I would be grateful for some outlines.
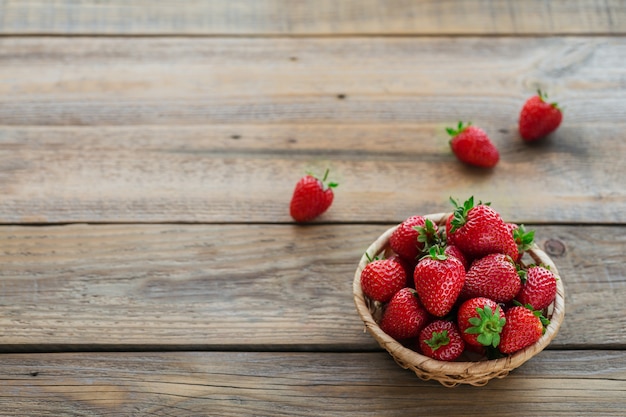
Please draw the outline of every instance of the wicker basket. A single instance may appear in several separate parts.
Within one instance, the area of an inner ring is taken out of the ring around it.
[[[380,304],[372,302],[364,296],[360,283],[361,272],[367,263],[367,255],[363,255],[356,271],[353,283],[354,299],[358,313],[364,322],[366,329],[378,342],[383,348],[387,350],[398,364],[405,369],[410,369],[420,378],[424,380],[436,380],[445,386],[452,387],[461,384],[480,386],[487,384],[489,380],[496,378],[502,378],[508,375],[510,371],[518,367],[543,350],[555,336],[564,318],[564,288],[557,269],[552,260],[535,245],[527,252],[536,264],[541,263],[549,266],[551,270],[558,278],[556,299],[548,309],[548,316],[550,323],[546,329],[545,333],[535,344],[504,358],[489,360],[444,362],[430,358],[405,347],[380,329],[375,318],[379,318],[382,312]],[[389,229],[367,248],[367,254],[372,258],[388,249],[388,242],[389,238],[397,226]],[[450,213],[439,213],[424,216],[440,226],[445,225],[446,220]]]

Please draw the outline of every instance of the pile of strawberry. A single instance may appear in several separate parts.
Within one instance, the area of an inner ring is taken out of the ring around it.
[[[534,232],[525,230],[523,226],[505,222],[498,213],[486,203],[475,204],[471,197],[461,205],[451,199],[456,208],[446,221],[445,228],[422,216],[410,216],[395,229],[389,240],[389,249],[384,259],[371,259],[362,271],[360,281],[364,295],[382,307],[382,315],[378,321],[380,328],[402,344],[425,355],[439,360],[450,361],[456,360],[465,352],[472,352],[465,357],[495,358],[511,354],[535,343],[540,338],[549,322],[543,315],[556,297],[557,279],[547,266],[522,263],[522,256],[532,245]]]

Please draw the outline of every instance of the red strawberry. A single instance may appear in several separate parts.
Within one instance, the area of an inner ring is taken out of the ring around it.
[[[506,322],[501,333],[498,348],[503,354],[510,354],[516,352],[537,342],[544,332],[544,325],[538,313],[524,306],[513,306],[505,314]]]
[[[415,290],[408,288],[403,288],[394,295],[385,309],[380,322],[380,328],[386,333],[394,339],[399,340],[417,337],[429,319],[429,314],[420,303]]]
[[[461,207],[454,199],[450,200],[456,207],[452,215],[447,219],[446,228],[447,239],[448,243],[456,246],[467,256],[471,258],[479,258],[491,253],[503,253],[508,255],[513,259],[517,259],[519,254],[518,249],[512,234],[498,213],[487,204],[480,203],[474,207],[474,197],[470,197]]]
[[[557,288],[556,276],[548,269],[542,266],[531,266],[526,271],[521,290],[515,298],[520,303],[524,305],[529,305],[536,310],[542,310],[549,306],[554,300],[556,296]]]
[[[546,102],[547,96],[539,90],[537,95],[530,98],[526,101],[521,111],[519,119],[519,130],[520,134],[525,141],[534,141],[546,136],[557,129],[561,123],[562,119],[562,114],[561,110],[556,103],[550,103]]]
[[[480,167],[489,168],[494,167],[499,160],[499,152],[487,135],[485,131],[468,123],[466,127],[460,121],[456,129],[450,128],[445,129],[451,136],[450,145],[453,152],[459,160],[468,164]]]
[[[307,222],[312,220],[325,212],[331,205],[334,197],[333,190],[338,184],[331,182],[326,185],[326,181],[329,170],[327,170],[322,180],[319,179],[309,174],[301,178],[296,185],[294,191],[290,204],[290,214],[295,221],[300,222]]]
[[[499,303],[505,303],[513,300],[520,290],[521,286],[521,279],[514,261],[509,256],[499,253],[493,253],[474,261],[467,272],[465,282],[461,294],[461,298],[465,299],[477,297],[487,297]]]
[[[415,267],[417,263],[417,260],[411,261],[406,260],[398,255],[399,254],[391,253],[387,258],[387,259],[395,261],[399,263],[403,268],[406,274],[407,278],[406,286],[413,286],[413,272]]]
[[[466,257],[458,247],[453,245],[448,244],[445,248],[444,253],[449,256],[452,256],[460,260],[466,270],[468,269],[469,265],[469,264]]]
[[[457,313],[457,323],[462,336],[465,342],[469,345],[478,347],[487,346],[497,347],[500,341],[500,334],[505,323],[504,313],[498,304],[494,301],[488,298],[482,297],[478,297],[467,300],[461,305]]]
[[[461,262],[455,257],[447,256],[443,253],[443,249],[439,246],[433,246],[430,250],[429,254],[419,261],[414,271],[414,281],[416,290],[426,310],[433,315],[438,317],[442,317],[449,313],[454,305],[462,288],[465,280],[465,270]]]
[[[368,297],[374,300],[382,302],[386,302],[390,300],[396,292],[406,286],[407,280],[407,275],[402,265],[396,261],[389,259],[377,259],[368,263],[362,270],[360,280],[363,293]]]
[[[444,320],[435,320],[428,325],[420,332],[419,339],[420,348],[423,354],[435,359],[445,361],[452,361],[458,358],[464,352],[465,344],[455,324],[452,322]]]
[[[424,249],[425,245],[430,245],[437,235],[437,226],[432,221],[421,216],[411,216],[402,222],[394,231],[390,237],[389,242],[391,249],[404,259],[412,261],[416,260],[420,252]]]
[[[524,252],[528,251],[532,246],[534,242],[534,230],[526,231],[525,226],[522,224],[518,225],[513,223],[506,223],[507,227],[512,234],[515,242],[518,248],[518,258],[514,260],[519,263],[524,253]]]

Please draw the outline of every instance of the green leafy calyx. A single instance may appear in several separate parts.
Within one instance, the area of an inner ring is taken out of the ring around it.
[[[444,261],[449,257],[445,254],[445,250],[442,246],[436,245],[429,248],[429,251],[427,256],[435,260]]]
[[[430,339],[425,340],[425,342],[434,352],[441,347],[446,346],[450,343],[450,338],[449,338],[447,330],[444,330],[440,332],[433,332]]]
[[[468,122],[466,126],[462,121],[459,121],[457,127],[455,128],[447,127],[446,130],[449,135],[453,138],[464,131],[465,129],[471,125],[471,122]]]
[[[520,224],[517,228],[513,230],[513,236],[516,243],[518,247],[519,253],[529,250],[532,246],[534,242],[534,238],[535,232],[534,230],[526,230],[524,225]]]
[[[464,333],[478,335],[477,340],[484,346],[488,346],[497,347],[500,342],[500,334],[506,322],[505,317],[500,317],[498,309],[495,313],[490,306],[486,306],[483,308],[477,307],[476,310],[478,317],[471,317],[468,321],[473,326],[466,329]]]

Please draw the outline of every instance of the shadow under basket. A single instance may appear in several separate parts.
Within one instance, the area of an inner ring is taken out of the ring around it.
[[[394,226],[381,235],[378,239],[371,244],[361,259],[355,274],[353,284],[353,292],[356,308],[365,325],[366,329],[402,368],[412,370],[420,378],[424,380],[435,380],[445,386],[452,387],[462,384],[481,386],[486,384],[492,379],[505,377],[514,369],[520,366],[543,350],[551,341],[555,337],[564,318],[564,289],[562,280],[555,265],[549,257],[536,244],[525,254],[531,257],[534,263],[547,265],[557,277],[557,292],[555,300],[547,310],[547,317],[551,320],[541,338],[534,344],[520,351],[502,358],[490,360],[462,361],[444,362],[427,357],[404,346],[381,330],[374,317],[379,317],[382,312],[379,303],[372,302],[363,294],[360,283],[361,272],[368,262],[367,256],[372,258],[389,250],[388,241],[391,235],[397,226]],[[445,227],[445,223],[450,213],[439,213],[424,216],[441,227]]]

